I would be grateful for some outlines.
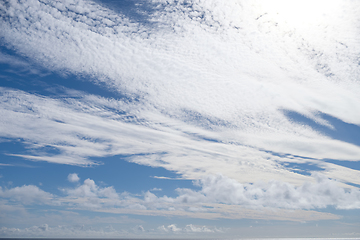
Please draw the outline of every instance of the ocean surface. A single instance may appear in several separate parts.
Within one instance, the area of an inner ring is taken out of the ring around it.
[[[61,240],[80,240],[85,239],[98,240],[109,239],[130,240],[170,240],[174,239],[179,240],[197,240],[202,239],[207,240],[205,239],[214,240],[360,240],[360,238],[0,238],[3,240],[23,240],[30,239],[35,240],[33,239],[50,240],[54,240],[52,239]]]

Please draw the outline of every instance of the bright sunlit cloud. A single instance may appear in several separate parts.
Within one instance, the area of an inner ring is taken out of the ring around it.
[[[289,25],[289,27],[300,28],[307,28],[311,25],[326,24],[332,23],[328,21],[334,21],[334,17],[339,15],[340,8],[342,1],[340,0],[277,0],[269,1],[263,0],[265,1],[260,1],[260,5],[265,13],[269,15],[270,19],[274,20],[281,24],[285,23]]]

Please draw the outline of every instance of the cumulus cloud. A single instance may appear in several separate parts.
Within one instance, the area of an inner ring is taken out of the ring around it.
[[[191,224],[186,225],[184,228],[180,228],[178,227],[174,224],[171,224],[165,227],[164,225],[163,225],[159,227],[158,228],[159,231],[169,233],[167,232],[178,233],[207,233],[222,232],[222,231],[216,228],[214,228],[212,229],[206,226],[199,226]]]
[[[69,174],[68,177],[68,181],[73,182],[78,182],[80,179],[76,173],[71,173],[73,174]]]
[[[170,224],[172,225],[167,226],[167,229],[172,232],[179,232],[183,229],[177,227],[175,224]]]
[[[96,185],[94,181],[90,179],[86,179],[83,184],[73,189],[62,189],[67,196],[67,200],[62,200],[67,203],[68,201],[72,202],[71,200],[75,200],[74,203],[78,204],[85,208],[93,209],[100,208],[103,206],[111,206],[118,203],[119,196],[113,187],[106,187],[102,188]]]
[[[12,188],[10,189],[4,189],[0,186],[0,197],[5,198],[25,204],[37,204],[35,203],[42,204],[51,204],[54,197],[55,196],[51,194],[42,190],[36,186],[32,185],[24,185],[24,186]]]
[[[178,189],[179,194],[178,201],[190,203],[205,202],[214,202],[228,204],[244,205],[251,207],[268,207],[294,209],[308,209],[325,208],[328,206],[334,206],[339,209],[356,209],[360,208],[360,191],[357,189],[345,189],[338,186],[337,182],[331,180],[320,174],[315,174],[316,183],[305,182],[302,186],[297,187],[284,182],[272,181],[267,183],[241,184],[234,180],[220,175],[207,177],[199,181],[199,185],[202,187],[201,191],[195,191],[187,189]]]
[[[175,224],[171,224],[167,226],[164,226],[164,225],[157,227],[158,231],[168,233],[178,233],[176,234],[183,233],[208,233],[225,232],[221,229],[215,228],[214,227],[202,226],[197,225],[189,224],[182,228],[177,227]]]
[[[345,189],[339,186],[337,182],[329,179],[322,175],[315,174],[316,183],[307,182],[300,186],[295,186],[281,181],[260,182],[252,184],[242,184],[233,179],[221,175],[205,177],[195,183],[202,189],[196,190],[185,188],[176,189],[178,196],[174,197],[164,196],[160,197],[149,191],[145,192],[141,197],[124,192],[118,194],[113,187],[99,187],[92,179],[86,179],[82,185],[68,189],[62,189],[65,196],[54,196],[34,186],[17,187],[10,189],[0,190],[0,196],[14,202],[19,202],[23,204],[60,204],[65,207],[94,211],[118,213],[127,213],[144,215],[177,216],[185,216],[193,218],[204,218],[208,219],[221,218],[239,219],[247,217],[258,219],[289,219],[287,211],[292,210],[291,221],[298,221],[320,219],[335,219],[335,215],[307,211],[311,209],[316,210],[332,206],[338,209],[360,209],[360,191],[356,189]],[[173,232],[180,231],[175,225],[169,225],[166,229]],[[186,231],[201,231],[197,227],[188,226]],[[277,209],[277,211],[270,210]]]
[[[216,230],[218,229],[212,230],[205,226],[197,226],[190,224],[188,225],[186,225],[185,230],[186,232],[207,233],[211,233],[219,230]]]

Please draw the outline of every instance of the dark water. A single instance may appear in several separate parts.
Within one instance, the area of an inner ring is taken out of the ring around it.
[[[127,240],[170,240],[174,239],[179,240],[197,240],[201,239],[206,240],[204,239],[215,240],[360,240],[360,238],[203,238],[199,237],[201,238],[0,238],[2,240],[25,240],[29,239],[33,240],[37,239],[44,240],[89,240],[87,239],[96,240],[110,239]]]

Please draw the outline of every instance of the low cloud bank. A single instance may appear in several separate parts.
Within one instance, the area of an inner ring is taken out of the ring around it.
[[[337,182],[327,178],[320,174],[312,174],[316,182],[306,182],[300,186],[294,186],[288,183],[279,181],[259,182],[252,184],[243,184],[222,175],[210,176],[205,177],[193,183],[202,189],[196,190],[185,188],[180,188],[176,189],[178,196],[173,198],[165,196],[160,197],[150,191],[144,192],[142,198],[125,192],[119,194],[112,186],[108,187],[99,187],[92,179],[86,179],[82,184],[74,188],[62,189],[65,196],[56,196],[46,192],[33,185],[26,185],[9,189],[4,189],[0,188],[0,197],[21,203],[25,205],[38,204],[60,204],[89,210],[110,209],[117,209],[150,210],[154,211],[161,210],[171,211],[192,212],[198,213],[211,212],[215,209],[205,207],[214,204],[219,204],[234,205],[253,209],[266,208],[289,209],[319,209],[332,206],[338,209],[360,209],[360,190],[355,188],[351,189],[345,189],[339,186]]]
[[[0,228],[0,236],[5,237],[68,237],[123,237],[140,236],[144,234],[149,234],[153,236],[168,234],[189,234],[224,233],[225,229],[209,226],[188,224],[184,227],[178,227],[174,224],[170,224],[166,226],[162,225],[154,229],[148,228],[144,228],[141,224],[129,229],[115,229],[110,225],[103,228],[94,228],[90,226],[80,225],[68,225],[50,226],[46,223],[41,225],[24,228],[10,228],[4,227]]]

